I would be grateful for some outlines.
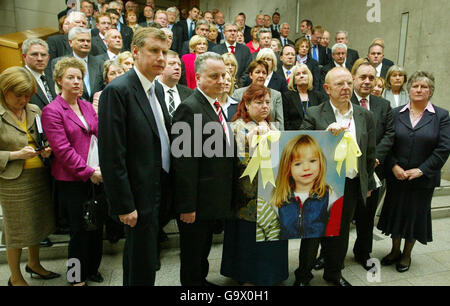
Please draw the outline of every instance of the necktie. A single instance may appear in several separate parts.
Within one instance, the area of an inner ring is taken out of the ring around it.
[[[194,22],[192,21],[191,20],[189,33],[189,37],[190,39],[193,35],[194,29]]]
[[[44,86],[47,99],[50,101],[48,102],[52,102],[54,98],[53,97],[48,85],[47,81],[45,77],[45,75],[41,75],[40,78]]]
[[[161,116],[162,110],[158,111],[158,107],[156,102],[154,90],[154,86],[152,86],[148,92],[150,104],[157,126],[159,136],[161,144],[162,163],[162,167],[168,174],[170,167],[170,148],[169,141],[166,129],[165,130],[164,120]]]
[[[289,83],[291,71],[289,70],[287,70],[286,73],[286,77],[287,83]]]
[[[317,46],[313,46],[313,60],[314,58],[317,62],[318,61],[317,48]]]
[[[231,52],[233,54],[235,54],[235,46],[230,46]]]
[[[361,99],[360,102],[361,106],[365,108],[366,109],[368,109],[367,100],[365,99]]]
[[[85,75],[84,76],[84,82],[85,88],[88,94],[88,96],[91,96],[90,80],[89,75],[89,73],[87,59],[86,57],[83,61],[85,65],[86,71]]]
[[[169,107],[168,109],[170,117],[173,117],[173,114],[175,110],[175,104],[173,96],[174,91],[173,89],[169,89],[168,91],[169,97]]]
[[[218,101],[216,100],[214,103],[214,105],[218,114],[219,119],[221,124],[223,128],[228,142],[229,142],[228,129],[227,129],[225,120],[223,116],[222,110]]]
[[[286,46],[288,43],[287,38],[284,38],[284,45],[282,46]]]

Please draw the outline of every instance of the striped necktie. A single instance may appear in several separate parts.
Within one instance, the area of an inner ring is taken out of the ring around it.
[[[169,97],[169,106],[168,111],[171,118],[173,117],[173,114],[175,110],[175,104],[173,96],[174,91],[173,89],[169,89],[168,91]]]
[[[214,105],[216,109],[220,122],[224,130],[228,142],[229,144],[229,138],[228,131],[225,120],[223,116],[222,107],[221,109],[220,103],[216,100],[214,103]]]

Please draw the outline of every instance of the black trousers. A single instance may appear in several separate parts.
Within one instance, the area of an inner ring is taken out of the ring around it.
[[[372,251],[373,239],[373,234],[374,220],[379,201],[379,194],[380,188],[372,191],[371,196],[366,199],[366,205],[360,201],[358,201],[355,212],[356,228],[357,234],[357,238],[354,245],[353,250],[354,255],[360,259],[365,260],[369,259]]]
[[[123,286],[153,286],[155,281],[158,231],[158,207],[150,213],[146,215],[138,215],[138,220],[135,227],[125,226],[125,235],[126,239],[123,254]]]
[[[358,201],[362,201],[361,195],[359,178],[351,179],[347,178],[345,188],[341,223],[340,228],[340,235],[336,237],[312,238],[302,239],[299,254],[299,266],[295,272],[296,280],[303,282],[308,282],[313,278],[312,271],[320,242],[322,246],[322,253],[325,259],[325,264],[323,278],[330,281],[340,280],[341,274],[341,268],[346,256],[348,247],[350,223],[353,217],[356,206]]]
[[[209,265],[208,258],[211,248],[214,229],[215,229],[217,220],[201,221],[197,220],[193,223],[189,224],[183,222],[177,219],[180,235],[180,259],[181,263],[180,270],[180,281],[182,286],[203,286],[209,271]]]
[[[55,180],[57,190],[58,200],[60,206],[61,212],[65,217],[68,222],[70,229],[70,239],[68,249],[68,259],[75,258],[79,260],[81,265],[81,282],[85,281],[88,277],[97,273],[101,262],[103,246],[103,226],[99,226],[98,230],[90,231],[84,230],[82,217],[83,213],[82,204],[89,199],[92,192],[93,183],[89,180],[86,182],[69,182]],[[95,190],[97,194],[102,192],[102,186],[94,186]],[[103,203],[105,208],[107,203]],[[103,224],[103,219],[99,223]]]

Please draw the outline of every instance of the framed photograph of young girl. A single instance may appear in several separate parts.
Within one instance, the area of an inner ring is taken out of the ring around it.
[[[322,131],[286,131],[282,133],[278,142],[271,145],[278,145],[280,154],[273,154],[271,157],[276,188],[269,183],[265,187],[260,182],[258,187],[256,242],[303,238],[316,238],[328,236],[339,236],[343,199],[345,184],[345,162],[339,176],[337,169],[337,163],[334,159],[336,147],[342,138],[342,134],[334,137],[330,132]]]

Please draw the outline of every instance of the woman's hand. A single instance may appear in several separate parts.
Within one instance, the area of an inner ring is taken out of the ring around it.
[[[90,178],[91,180],[94,184],[98,185],[103,182],[102,179],[102,177],[101,172],[99,167],[97,167],[94,172]]]
[[[36,151],[35,150],[35,149],[30,146],[25,146],[25,147],[18,151],[10,152],[10,156],[9,160],[28,159],[32,158],[38,155],[40,153]]]
[[[49,158],[52,152],[50,147],[45,147],[47,148],[43,148],[45,149],[41,151],[40,152],[41,157],[45,158]]]
[[[399,180],[403,180],[408,179],[408,175],[406,171],[402,168],[396,164],[392,169],[392,171],[395,177]]]
[[[420,177],[424,174],[423,173],[420,169],[416,168],[414,168],[406,171],[406,173],[408,176],[408,180],[412,180]]]

